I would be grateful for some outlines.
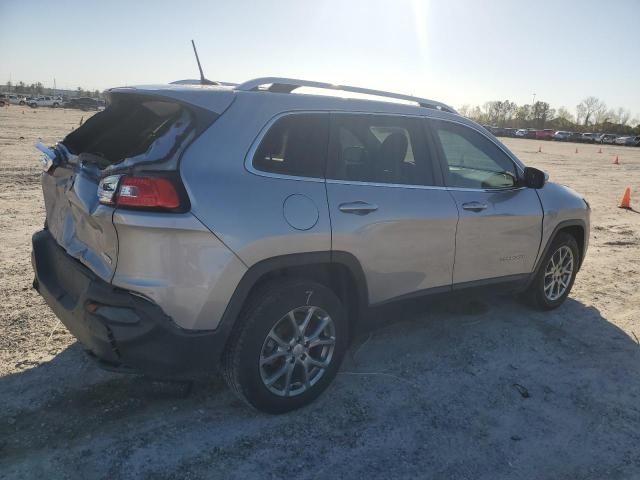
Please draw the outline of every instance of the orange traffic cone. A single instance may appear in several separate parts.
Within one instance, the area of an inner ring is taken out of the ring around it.
[[[602,149],[600,147],[598,153],[601,154],[602,153]]]
[[[623,195],[619,208],[628,209],[632,209],[630,202],[631,202],[631,191],[630,187],[627,187]]]
[[[618,155],[616,155],[616,157],[614,161],[612,163],[616,165],[617,165],[621,164],[619,162]]]
[[[540,145],[539,148],[538,153],[542,153],[542,150]]]
[[[575,153],[577,154],[578,153],[578,149],[576,146]]]

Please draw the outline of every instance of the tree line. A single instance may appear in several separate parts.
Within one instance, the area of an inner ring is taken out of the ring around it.
[[[552,108],[548,102],[538,101],[532,104],[519,105],[509,100],[501,100],[490,101],[481,106],[464,105],[458,110],[460,114],[484,125],[498,126],[504,128],[529,128],[563,130],[578,132],[596,132],[621,134],[640,134],[640,120],[631,117],[631,112],[623,108],[609,109],[605,103],[596,97],[591,96],[582,100],[576,107],[576,115],[572,114],[566,107]]]
[[[47,88],[40,82],[38,82],[27,84],[21,81],[15,84],[10,81],[8,81],[5,86],[8,92],[27,95],[53,95],[60,91],[60,89],[56,90],[51,88]],[[79,97],[87,97],[98,98],[101,94],[99,90],[86,90],[78,86],[75,92]]]

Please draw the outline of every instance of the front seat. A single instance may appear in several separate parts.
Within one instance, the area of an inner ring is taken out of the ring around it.
[[[402,183],[401,175],[402,165],[406,156],[408,145],[407,137],[403,133],[395,132],[386,137],[380,146],[377,157],[376,168],[376,180],[387,183]]]

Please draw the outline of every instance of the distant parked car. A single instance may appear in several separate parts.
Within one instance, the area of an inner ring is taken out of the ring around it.
[[[28,101],[28,105],[33,108],[42,107],[44,106],[56,108],[62,104],[62,100],[60,97],[46,96],[39,96]]]
[[[503,135],[507,137],[515,137],[516,135],[517,129],[513,128],[505,128],[503,132]]]
[[[87,111],[92,110],[96,111],[100,109],[100,105],[97,99],[86,97],[81,97],[79,98],[73,98],[63,104],[63,108],[70,108],[83,110]]]
[[[537,134],[537,130],[532,128],[528,128],[527,131],[526,138],[528,138],[535,139]]]
[[[25,97],[20,95],[7,95],[8,101],[10,104],[15,105],[24,105],[25,103]]]
[[[521,138],[523,138],[527,136],[528,132],[528,130],[526,129],[519,129],[515,132],[515,136]]]
[[[567,141],[571,138],[572,132],[564,131],[557,131],[552,135],[553,140],[560,141]]]
[[[570,135],[567,141],[572,142],[580,142],[582,137],[582,134],[578,132],[570,132]]]
[[[612,144],[616,141],[617,135],[613,134],[601,134],[596,140],[597,143],[604,144]]]
[[[500,136],[502,133],[503,129],[499,127],[495,126],[486,125],[482,125],[483,128],[494,135],[495,136]]]
[[[19,95],[11,94],[0,94],[0,106],[11,105],[22,105],[26,102],[24,102],[24,97]]]
[[[622,136],[624,137],[619,137],[615,140],[615,144],[619,145],[632,146],[640,146],[640,136]]]
[[[552,140],[554,132],[552,129],[545,129],[543,130],[538,130],[537,129],[535,138],[541,140]]]
[[[599,134],[591,133],[582,133],[578,139],[579,142],[586,143],[594,143],[595,141],[595,137]]]

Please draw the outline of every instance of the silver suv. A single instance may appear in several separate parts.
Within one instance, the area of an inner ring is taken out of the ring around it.
[[[339,367],[355,325],[366,309],[398,299],[488,284],[504,284],[524,290],[534,304],[544,309],[556,308],[566,299],[588,248],[590,210],[586,201],[566,187],[547,182],[544,172],[528,167],[487,131],[440,102],[384,92],[281,78],[263,78],[236,85],[173,85],[111,89],[107,109],[95,115],[53,147],[38,146],[44,153],[42,183],[46,207],[46,227],[33,236],[34,285],[61,320],[101,365],[111,369],[141,372],[160,378],[195,378],[212,373],[220,364],[230,387],[252,406],[267,412],[284,412],[308,404],[328,386]],[[366,99],[317,94],[337,90],[367,95]],[[314,87],[305,94],[293,92],[302,87]]]

